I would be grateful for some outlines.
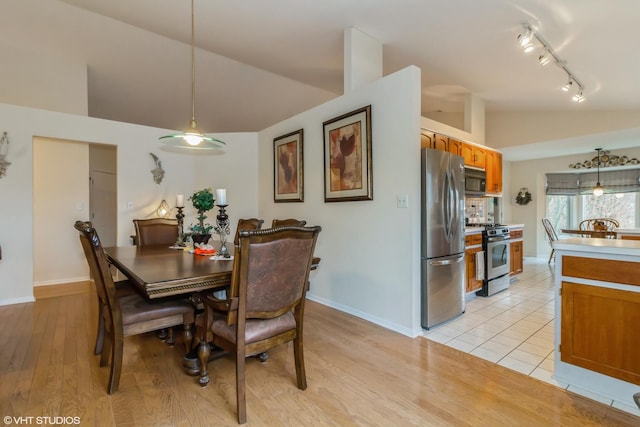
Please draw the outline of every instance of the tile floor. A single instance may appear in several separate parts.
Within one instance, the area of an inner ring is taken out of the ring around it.
[[[546,258],[525,258],[523,271],[511,284],[509,289],[487,298],[471,296],[466,303],[466,312],[461,316],[422,333],[426,338],[474,355],[535,378],[640,416],[640,410],[622,403],[608,400],[552,378],[554,362],[553,358],[554,332],[554,301],[553,284],[554,264],[549,265]]]

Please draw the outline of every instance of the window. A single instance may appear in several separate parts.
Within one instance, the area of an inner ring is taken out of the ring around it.
[[[560,195],[547,195],[546,215],[556,230],[571,228],[577,227],[581,220],[589,218],[614,218],[620,222],[620,228],[638,228],[640,224],[638,206],[640,206],[640,192],[608,194],[596,197],[591,194],[578,196]]]

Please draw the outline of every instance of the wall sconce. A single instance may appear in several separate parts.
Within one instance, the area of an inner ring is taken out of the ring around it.
[[[156,211],[157,215],[162,218],[169,218],[171,209],[166,201],[166,200],[163,199]]]
[[[9,141],[7,132],[5,131],[0,139],[0,178],[6,175],[6,171],[8,167],[11,163],[6,160],[7,152],[8,154],[8,149]]]

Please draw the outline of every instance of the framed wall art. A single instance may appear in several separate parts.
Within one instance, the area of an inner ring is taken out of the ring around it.
[[[370,105],[327,121],[323,123],[324,131],[324,176],[325,202],[368,200],[373,200],[372,159],[371,119],[371,105]]]
[[[303,129],[301,129],[274,139],[274,202],[303,202]]]

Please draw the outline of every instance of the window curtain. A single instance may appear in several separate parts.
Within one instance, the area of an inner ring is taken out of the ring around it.
[[[582,173],[552,173],[546,174],[547,184],[546,195],[572,195],[587,194],[591,193],[597,182],[597,172],[584,172]],[[640,169],[623,169],[625,170],[604,171],[600,171],[600,183],[607,194],[636,192],[640,192]]]

